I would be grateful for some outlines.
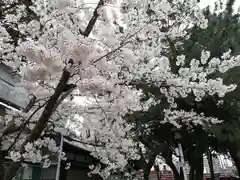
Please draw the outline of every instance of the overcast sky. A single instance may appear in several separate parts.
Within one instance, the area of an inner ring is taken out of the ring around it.
[[[200,7],[206,7],[207,5],[214,6],[214,3],[219,0],[200,0],[200,4],[199,2]],[[240,5],[240,0],[235,0],[234,9],[235,7],[235,13],[237,11]],[[229,0],[223,0],[223,3],[226,4],[226,2]]]
[[[218,1],[216,0],[200,0],[200,4],[198,4],[202,7],[206,7],[208,5],[214,5],[214,2]],[[96,5],[99,0],[84,0],[86,4],[87,3],[94,5],[92,6]],[[235,0],[235,5],[234,3],[235,8],[236,12],[237,10],[240,5],[240,0]],[[228,0],[223,0],[224,3],[228,2],[226,1]]]

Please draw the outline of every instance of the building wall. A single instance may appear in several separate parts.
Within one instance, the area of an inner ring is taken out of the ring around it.
[[[4,116],[5,114],[5,107],[0,105],[0,116]]]
[[[54,166],[50,166],[50,167],[45,169],[41,169],[41,180],[55,180],[56,176],[56,173],[57,167],[55,164]]]
[[[222,167],[220,163],[219,156],[215,157],[216,156],[211,157],[213,158],[213,165],[214,173],[219,173],[221,168],[225,168],[223,167]],[[210,170],[208,160],[206,155],[204,155],[203,160],[204,170],[204,174],[210,174]],[[185,168],[184,166],[186,174],[189,174],[190,172],[190,168],[189,164],[186,163]],[[175,163],[176,166],[179,171],[179,164],[177,163]]]
[[[215,173],[218,173],[219,172],[219,168],[221,168],[220,161],[219,162],[219,157],[217,156],[218,157],[213,156],[212,159],[213,157],[213,168]],[[205,155],[204,157],[204,173],[210,173],[210,169],[207,157]]]
[[[78,179],[89,180],[102,180],[102,178],[100,176],[94,175],[90,177],[88,175],[89,170],[87,169],[80,168],[74,167],[70,168],[67,172],[67,176],[66,180],[74,180]]]

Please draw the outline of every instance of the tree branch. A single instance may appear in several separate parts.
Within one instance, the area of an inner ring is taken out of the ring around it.
[[[30,101],[23,111],[24,113],[28,113],[30,110],[34,105],[36,101],[37,97],[34,95],[32,95],[32,99],[31,97]]]
[[[104,5],[104,0],[100,0],[98,4],[93,13],[93,15],[87,26],[85,30],[82,34],[82,35],[86,36],[90,36],[89,35],[91,32],[96,22],[98,17],[99,17],[98,10],[100,7]]]
[[[178,53],[177,49],[176,49],[174,44],[171,39],[167,36],[166,35],[166,39],[168,43],[172,53],[172,59],[170,60],[171,68],[171,69],[173,73],[177,73],[178,67],[177,69],[176,63],[176,59],[178,55]]]
[[[121,44],[120,46],[113,50],[107,53],[101,57],[97,59],[94,61],[92,62],[95,63],[110,55],[119,50],[127,44],[130,42],[128,41],[126,42]]]
[[[54,93],[50,98],[43,112],[36,125],[29,136],[26,141],[28,142],[36,140],[41,134],[44,129],[46,128],[47,124],[47,122],[51,116],[56,106],[56,103],[59,98],[64,90],[65,86],[66,86],[68,81],[70,77],[70,73],[68,71],[64,70],[62,74],[62,76],[58,84]]]
[[[49,119],[54,111],[56,107],[56,103],[59,98],[64,91],[65,88],[70,77],[70,73],[67,71],[65,70],[64,69],[60,80],[56,88],[54,93],[50,98],[47,103],[47,104],[44,109],[42,114],[39,119],[37,123],[26,140],[22,145],[20,153],[22,153],[24,152],[24,148],[27,143],[30,142],[37,140],[41,135],[41,134],[46,127]],[[11,180],[15,175],[16,170],[21,166],[21,162],[12,162],[5,174],[4,180]]]
[[[66,100],[66,96],[67,98],[77,86],[75,84],[73,87],[68,90],[66,90],[68,91],[64,93],[57,101],[54,109],[56,109],[61,103],[65,98]]]

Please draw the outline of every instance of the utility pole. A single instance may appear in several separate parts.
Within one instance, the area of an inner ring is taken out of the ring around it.
[[[184,167],[185,164],[183,152],[181,142],[180,144],[181,135],[178,129],[176,128],[172,131],[174,131],[174,137],[177,143],[178,147],[179,158],[180,166],[180,174],[184,175],[183,176],[183,180],[187,180],[187,177]]]
[[[187,180],[187,176],[184,168],[185,163],[184,158],[182,147],[181,143],[178,143],[179,156],[180,166],[180,171],[182,171],[184,180]]]

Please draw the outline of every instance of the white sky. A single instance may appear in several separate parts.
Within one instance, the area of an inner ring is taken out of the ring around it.
[[[214,3],[218,0],[200,0],[200,4],[199,2],[200,7],[206,7],[208,5],[214,5]],[[84,0],[85,3],[93,4],[94,7],[94,3],[96,5],[99,0]],[[235,5],[234,3],[235,8],[236,12],[237,10],[240,5],[240,0],[235,0]],[[227,1],[228,0],[223,0],[223,3],[226,3]]]
[[[199,6],[204,8],[205,7],[209,5],[214,7],[214,3],[218,1],[219,0],[200,0]],[[240,5],[240,0],[235,0],[234,6],[235,10],[235,13],[237,11]],[[228,0],[222,0],[224,5],[225,4],[226,4]]]
[[[89,5],[90,6],[91,6],[95,7],[99,1],[100,0],[83,0],[83,2]]]

